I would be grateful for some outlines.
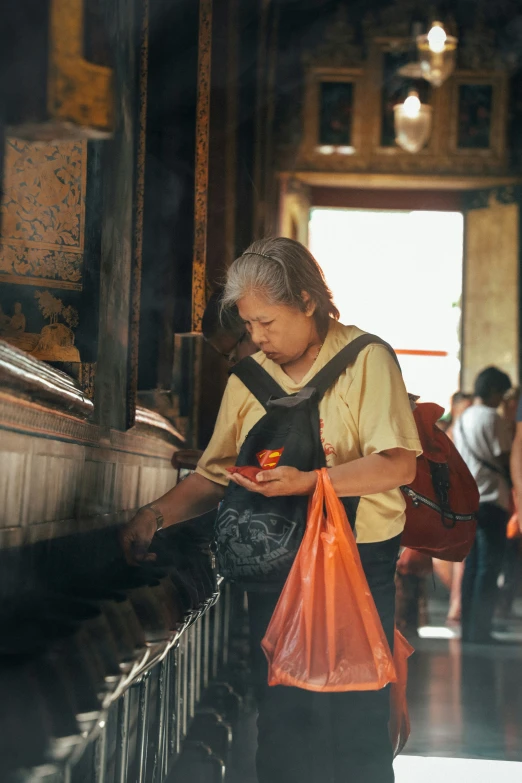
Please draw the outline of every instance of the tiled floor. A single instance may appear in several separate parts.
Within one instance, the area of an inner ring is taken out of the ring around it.
[[[522,610],[519,606],[519,618],[509,624],[509,633],[497,634],[516,643],[503,646],[478,646],[462,649],[458,638],[429,638],[446,635],[435,605],[432,611],[432,626],[423,632],[425,636],[415,643],[416,653],[411,659],[408,691],[412,731],[404,753],[395,762],[397,783],[440,782],[448,783],[483,782],[521,783],[522,777]],[[227,783],[255,783],[256,779],[253,764],[255,741],[255,714],[246,715],[236,736],[235,749],[227,777]]]

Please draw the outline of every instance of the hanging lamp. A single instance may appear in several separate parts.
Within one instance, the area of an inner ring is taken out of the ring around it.
[[[417,46],[421,75],[435,87],[440,87],[453,72],[456,62],[456,54],[458,39],[447,34],[441,22],[435,21],[428,33],[417,37]]]
[[[417,91],[411,91],[403,104],[394,105],[394,122],[396,137],[396,143],[403,149],[411,153],[419,152],[424,147],[430,136],[432,123],[432,107],[421,102]]]

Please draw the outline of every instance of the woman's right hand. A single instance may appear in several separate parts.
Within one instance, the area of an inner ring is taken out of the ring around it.
[[[131,520],[120,528],[118,532],[119,540],[126,560],[129,565],[137,565],[144,562],[152,562],[156,560],[156,555],[148,552],[149,547],[157,530],[157,523],[155,514],[150,508],[142,508],[138,512]]]

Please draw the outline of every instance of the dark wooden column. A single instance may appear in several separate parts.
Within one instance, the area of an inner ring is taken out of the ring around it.
[[[101,253],[100,312],[98,365],[95,390],[95,418],[100,425],[122,430],[134,425],[137,367],[137,334],[139,318],[139,290],[141,278],[141,242],[143,199],[143,184],[146,83],[146,22],[147,0],[114,0],[108,12],[108,26],[114,60],[115,94],[115,137],[104,147],[103,176],[103,203]]]

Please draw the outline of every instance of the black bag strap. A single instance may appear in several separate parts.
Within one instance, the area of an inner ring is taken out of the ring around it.
[[[233,374],[237,376],[262,405],[267,410],[269,398],[275,397],[278,398],[287,397],[288,395],[259,363],[249,356],[243,359],[239,362],[231,369],[229,374]]]
[[[356,338],[334,356],[307,384],[307,388],[311,387],[316,390],[317,398],[320,400],[346,368],[354,363],[362,350],[369,345],[376,344],[383,345],[391,353],[400,369],[399,363],[392,347],[378,336],[371,334],[364,334]],[[230,374],[236,375],[263,406],[267,410],[270,398],[285,398],[289,396],[263,367],[251,357],[247,357],[239,362],[230,370]]]
[[[378,336],[367,333],[356,338],[334,356],[313,378],[308,385],[315,388],[319,399],[321,399],[328,390],[347,367],[353,365],[361,351],[369,345],[376,344],[380,344],[387,348],[395,360],[400,370],[400,366],[396,355],[392,347]]]

